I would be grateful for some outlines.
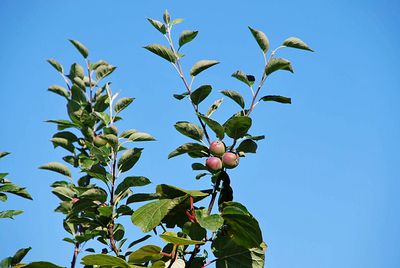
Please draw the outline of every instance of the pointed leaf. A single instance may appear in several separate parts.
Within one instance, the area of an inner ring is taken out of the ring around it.
[[[108,64],[106,65],[100,65],[96,70],[96,78],[98,81],[106,77],[112,73],[116,68],[117,67]]]
[[[124,98],[119,99],[115,105],[114,107],[114,111],[117,113],[121,112],[123,110],[129,106],[134,100],[134,98],[122,97]]]
[[[222,126],[216,121],[203,115],[199,114],[199,115],[204,122],[213,130],[218,138],[222,140],[223,139],[225,134],[224,133],[224,127]]]
[[[69,40],[80,53],[85,59],[87,58],[89,53],[88,54],[88,50],[83,44],[76,40]]]
[[[146,141],[155,141],[155,138],[149,134],[148,133],[140,132],[134,132],[136,133],[132,133],[128,138],[128,140],[133,142]]]
[[[198,31],[194,31],[186,30],[182,32],[179,39],[179,47],[181,47],[187,43],[191,42],[197,35],[198,33]]]
[[[47,62],[60,73],[63,73],[64,71],[63,67],[59,62],[54,59],[48,59]]]
[[[287,104],[291,104],[291,98],[286,97],[282,96],[274,95],[268,95],[266,96],[265,96],[261,98],[260,99],[260,100],[265,101],[271,101]]]
[[[70,94],[69,93],[65,88],[57,85],[53,85],[49,87],[48,90],[49,91],[64,97],[68,99]]]
[[[202,129],[202,128],[195,124],[185,121],[179,121],[181,122],[177,122],[174,126],[175,127],[177,131],[186,136],[195,140],[200,141],[203,139],[204,133]]]
[[[135,263],[140,264],[140,263],[152,261],[153,262],[158,260],[162,258],[163,256],[159,253],[161,252],[161,248],[155,245],[146,245],[133,252],[129,255],[129,263]]]
[[[251,75],[247,75],[243,72],[239,70],[235,72],[234,72],[231,76],[241,81],[249,86],[252,86],[254,84],[255,78],[255,77]]]
[[[91,254],[93,255],[88,255],[83,257],[81,263],[85,265],[97,265],[102,266],[113,267],[130,268],[130,266],[127,262],[120,258],[109,255],[103,254]]]
[[[144,47],[144,48],[153,53],[161,57],[170,62],[175,63],[177,59],[177,58],[173,51],[169,48],[165,46],[157,44],[152,44],[150,45]]]
[[[128,176],[130,177],[126,177],[117,187],[115,191],[115,194],[119,194],[119,193],[123,192],[131,187],[135,187],[144,186],[150,184],[151,182],[148,178],[141,176]]]
[[[296,37],[290,37],[285,40],[282,45],[288,47],[300,49],[307,50],[313,52],[314,52],[307,44],[300,39]]]
[[[71,177],[71,171],[64,165],[60,163],[56,162],[50,162],[46,164],[39,167],[39,169],[41,169],[53,171],[68,177]]]
[[[262,51],[265,53],[268,51],[269,47],[269,41],[266,35],[261,31],[254,29],[250,27],[248,27],[251,32],[253,36],[257,42]]]
[[[245,139],[247,140],[243,140],[236,149],[237,152],[250,153],[256,153],[257,147],[258,147],[256,143],[252,140],[250,139]]]
[[[13,219],[13,217],[22,213],[24,212],[21,210],[7,210],[5,211],[1,211],[0,214],[0,218],[8,218]]]
[[[194,64],[190,71],[190,75],[192,76],[196,76],[197,75],[203,71],[219,63],[218,61],[212,60],[201,60]]]
[[[269,75],[274,72],[280,70],[284,70],[289,71],[293,73],[293,70],[290,61],[287,60],[282,58],[272,58],[268,63],[265,69],[266,76],[267,75]]]
[[[205,243],[202,241],[193,240],[181,237],[178,237],[176,233],[172,232],[164,232],[164,233],[159,235],[162,239],[168,243],[171,243],[175,245],[201,245]]]
[[[244,100],[240,93],[236,92],[238,91],[230,90],[225,90],[221,91],[221,93],[226,96],[233,100],[244,110],[245,104]]]
[[[26,255],[32,248],[30,247],[26,248],[23,248],[18,250],[12,258],[12,262],[11,262],[13,266],[21,262],[22,260]]]
[[[178,100],[181,100],[188,96],[190,94],[187,92],[185,92],[181,94],[174,94],[173,97]]]
[[[136,148],[132,149],[129,149],[126,151],[124,153],[120,158],[118,162],[118,168],[120,171],[121,172],[125,172],[131,169],[136,163],[139,159],[141,155],[142,149],[140,148]]]
[[[10,154],[9,152],[0,152],[0,159]]]
[[[161,22],[160,21],[148,18],[146,19],[151,23],[153,27],[163,34],[166,34],[166,29],[165,25]]]
[[[203,145],[196,143],[187,143],[180,146],[169,154],[167,158],[171,158],[182,154],[189,153],[199,153],[199,155],[207,156],[209,153],[209,149]]]
[[[211,92],[212,91],[212,87],[209,85],[202,85],[191,93],[190,97],[193,103],[197,105],[203,101]]]

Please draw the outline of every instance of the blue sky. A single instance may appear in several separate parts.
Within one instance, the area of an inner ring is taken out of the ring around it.
[[[73,249],[62,240],[65,235],[61,225],[62,217],[52,212],[57,203],[48,186],[58,177],[37,169],[41,164],[62,159],[63,151],[53,149],[49,139],[56,130],[44,120],[66,118],[64,102],[46,90],[49,85],[63,82],[46,62],[46,58],[56,58],[66,66],[81,59],[66,39],[78,39],[88,47],[93,60],[104,59],[119,67],[111,77],[114,89],[122,95],[135,97],[137,101],[124,113],[125,119],[119,129],[135,128],[152,133],[159,141],[146,144],[144,154],[134,173],[148,176],[155,184],[162,183],[176,184],[186,188],[204,188],[209,186],[208,180],[196,181],[190,167],[191,159],[184,157],[167,160],[166,156],[173,149],[187,140],[175,131],[172,124],[181,120],[195,121],[190,105],[172,98],[172,94],[182,92],[182,85],[170,65],[140,47],[165,41],[146,21],[146,17],[159,18],[166,7],[174,17],[186,18],[185,24],[176,27],[177,33],[185,29],[200,30],[196,40],[186,46],[184,64],[187,71],[198,59],[216,59],[222,63],[200,76],[197,83],[211,83],[214,87],[213,100],[221,97],[217,90],[233,89],[250,94],[241,84],[229,76],[234,70],[241,69],[258,76],[262,67],[262,57],[246,26],[262,30],[268,35],[272,48],[277,46],[288,36],[299,36],[317,52],[311,53],[294,50],[282,50],[278,55],[292,60],[295,73],[277,73],[266,83],[265,92],[291,96],[293,105],[260,104],[253,113],[254,133],[265,134],[267,138],[259,144],[259,154],[247,156],[231,174],[236,200],[244,203],[259,220],[268,248],[266,267],[333,267],[393,268],[400,266],[399,244],[400,240],[399,166],[400,132],[398,100],[400,81],[398,63],[400,59],[399,44],[400,6],[397,1],[240,1],[177,1],[167,4],[163,1],[142,2],[132,1],[21,1],[2,0],[0,4],[0,50],[1,80],[0,101],[2,124],[0,151],[12,151],[11,155],[0,162],[0,170],[10,172],[13,181],[28,188],[34,198],[33,202],[12,197],[7,207],[24,209],[25,213],[13,220],[0,221],[1,257],[9,256],[22,247],[33,246],[27,260],[46,260],[68,265]],[[235,105],[227,99],[217,117],[222,120],[234,111]],[[128,223],[132,240],[140,235],[137,228]]]

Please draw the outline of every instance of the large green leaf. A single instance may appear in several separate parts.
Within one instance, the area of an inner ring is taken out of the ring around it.
[[[257,147],[258,147],[256,143],[251,139],[246,139],[242,141],[236,149],[237,152],[250,153],[256,153]]]
[[[76,77],[78,77],[82,79],[84,79],[84,70],[82,66],[76,63],[73,63],[70,68],[69,78],[73,80]]]
[[[129,263],[133,263],[138,264],[145,262],[151,261],[153,262],[158,260],[162,258],[163,256],[159,253],[161,252],[161,248],[155,245],[146,245],[133,252],[129,255],[129,260],[128,258]]]
[[[260,245],[249,249],[242,247],[238,245],[232,240],[227,236],[219,234],[213,241],[212,246],[212,250],[214,254],[217,258],[216,264],[216,268],[263,268],[265,260],[265,252],[267,247],[263,241]]]
[[[122,97],[124,98],[119,99],[115,105],[114,107],[114,111],[118,113],[120,112],[129,106],[134,100],[134,98]]]
[[[128,197],[126,204],[134,203],[137,202],[141,202],[153,200],[161,198],[160,197],[160,195],[155,193],[137,193],[139,194],[134,194]]]
[[[202,85],[191,93],[190,97],[193,103],[197,105],[203,101],[211,92],[212,91],[212,87],[209,85]]]
[[[243,98],[239,92],[232,90],[222,90],[221,93],[226,96],[228,97],[237,103],[243,110],[245,106],[244,98],[243,100]]]
[[[225,122],[223,126],[224,126],[225,132],[228,136],[234,139],[238,139],[244,137],[242,136],[246,135],[252,124],[252,121],[250,117],[246,116],[233,116]]]
[[[223,139],[225,134],[224,131],[224,127],[222,126],[216,121],[203,115],[199,114],[198,114],[201,118],[214,132],[218,138],[222,140]]]
[[[164,184],[158,184],[156,188],[156,192],[161,195],[162,198],[166,198],[170,199],[187,195],[189,195],[196,198],[203,198],[208,196],[210,194],[205,192],[196,190],[186,190],[175,186]]]
[[[150,231],[159,225],[164,217],[176,206],[178,205],[186,199],[187,199],[187,195],[183,197],[180,197],[172,199],[163,199],[149,203],[137,209],[132,215],[131,219],[133,223],[141,229],[145,233]]]
[[[196,143],[187,143],[180,146],[173,151],[168,155],[168,158],[171,158],[182,154],[189,153],[197,153],[200,155],[207,156],[209,153],[209,149],[203,145]]]
[[[105,65],[101,65],[97,68],[96,73],[96,78],[98,81],[106,77],[112,73],[116,68],[117,67],[107,64]],[[108,85],[107,83],[106,85]]]
[[[22,260],[26,255],[32,248],[30,247],[26,248],[24,248],[20,249],[16,252],[12,258],[12,265],[15,265],[21,262]]]
[[[163,34],[166,34],[166,29],[165,25],[161,22],[160,21],[149,18],[147,18],[147,19],[153,27]]]
[[[218,61],[212,60],[201,60],[192,66],[192,67],[190,71],[190,75],[192,76],[196,76],[197,75],[203,71],[219,63]]]
[[[181,237],[178,237],[176,233],[172,232],[164,232],[164,233],[159,235],[162,239],[168,243],[171,243],[175,245],[200,245],[204,244],[204,241],[201,241],[193,240]]]
[[[195,124],[185,121],[179,121],[173,126],[175,127],[177,131],[186,136],[195,140],[200,141],[203,139],[204,133],[202,129],[202,128]]]
[[[80,42],[76,40],[69,40],[75,47],[80,53],[84,58],[87,58],[89,53],[88,54],[88,49]]]
[[[118,162],[118,168],[121,172],[125,172],[131,169],[136,163],[139,159],[141,155],[142,149],[140,148],[133,148],[135,149],[130,149],[126,150],[120,158]]]
[[[224,219],[218,214],[208,215],[208,210],[206,209],[200,209],[195,211],[196,215],[196,219],[200,225],[202,227],[213,232],[215,232],[223,225],[224,221]]]
[[[147,133],[143,132],[137,132],[139,131],[135,132],[130,135],[129,134],[128,140],[133,142],[146,141],[154,141],[155,139],[154,137]]]
[[[129,268],[130,268],[130,266],[127,262],[120,258],[105,254],[91,254],[93,255],[88,255],[82,258],[82,259],[81,263],[85,265],[96,265],[108,267]]]
[[[50,162],[46,164],[39,167],[41,169],[53,171],[68,177],[71,177],[71,171],[64,165],[58,162]]]
[[[56,85],[53,85],[49,87],[48,90],[49,91],[64,97],[68,99],[70,94],[69,93],[64,87]]]
[[[170,62],[175,63],[177,59],[177,58],[174,52],[169,48],[165,46],[157,44],[152,44],[150,45],[144,47],[144,48],[153,53],[161,57]]]
[[[287,104],[291,104],[291,98],[286,97],[282,96],[274,95],[268,95],[266,96],[265,96],[261,98],[260,99],[260,100],[265,101],[271,101]]]
[[[300,39],[296,37],[289,37],[284,41],[282,45],[288,47],[300,49],[307,50],[313,52],[313,51],[305,42]]]
[[[63,67],[59,62],[54,59],[48,59],[47,62],[60,73],[62,74],[64,71]]]
[[[23,266],[25,268],[64,268],[66,267],[59,266],[50,262],[42,261],[35,261],[37,262],[32,262],[28,264]]]
[[[250,27],[248,27],[251,32],[253,36],[257,42],[262,51],[265,53],[268,51],[269,47],[269,41],[266,35],[261,31],[254,29]]]
[[[269,75],[274,72],[280,70],[284,70],[289,71],[293,73],[293,70],[290,61],[287,60],[282,58],[272,58],[268,63],[265,69],[265,74],[268,75]]]
[[[21,210],[7,210],[5,211],[1,211],[0,214],[0,218],[9,218],[13,219],[13,217],[22,213],[24,212]]]
[[[235,202],[224,202],[221,215],[225,222],[228,227],[227,232],[233,241],[238,245],[242,246],[246,248],[251,248],[259,246],[262,242],[262,236],[261,231],[259,225],[257,221],[247,210],[244,206],[239,203]]]
[[[181,47],[187,43],[191,42],[197,35],[198,33],[198,31],[194,31],[186,30],[182,32],[179,39],[179,47]]]
[[[253,75],[247,75],[243,72],[239,70],[235,72],[231,75],[231,76],[235,78],[249,86],[252,86],[254,84],[255,78]]]
[[[125,191],[126,190],[131,187],[135,187],[144,186],[150,184],[151,182],[148,178],[141,176],[128,176],[130,177],[126,177],[117,187],[115,191],[115,194],[118,194]]]
[[[9,182],[8,182],[1,185],[0,186],[0,192],[4,192],[13,194],[24,198],[32,200],[32,198],[29,193],[25,190],[25,188],[19,186]]]

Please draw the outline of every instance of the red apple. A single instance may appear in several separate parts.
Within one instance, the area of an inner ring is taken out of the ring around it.
[[[78,203],[80,199],[78,198],[72,198],[71,201],[72,204],[74,204]]]
[[[239,163],[239,158],[238,154],[231,152],[227,152],[223,154],[222,159],[223,166],[229,169],[235,168]]]
[[[206,165],[209,170],[213,171],[217,171],[221,169],[222,169],[222,164],[221,160],[217,157],[209,157],[206,161]]]
[[[221,156],[225,153],[226,149],[225,145],[222,141],[218,140],[216,140],[211,143],[209,148],[211,153],[216,156]]]

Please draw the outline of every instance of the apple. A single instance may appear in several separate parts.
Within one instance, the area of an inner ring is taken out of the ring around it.
[[[227,152],[223,154],[222,159],[223,166],[229,169],[235,168],[239,163],[239,158],[238,154],[231,152]]]
[[[99,147],[103,146],[107,144],[106,140],[102,139],[101,136],[97,135],[96,135],[93,140],[94,145],[98,147]]]
[[[226,149],[225,145],[222,141],[218,140],[211,142],[209,149],[212,154],[216,156],[221,156],[225,153]]]
[[[75,197],[71,199],[71,203],[74,204],[78,203],[80,199]]]
[[[213,171],[217,171],[222,169],[222,163],[220,159],[221,158],[215,157],[209,157],[206,161],[206,165],[209,170]]]

